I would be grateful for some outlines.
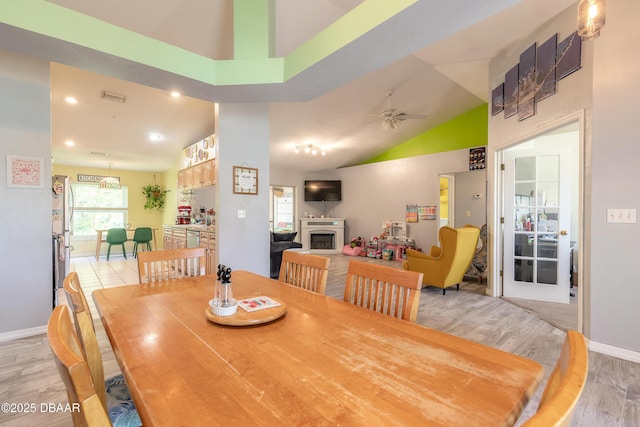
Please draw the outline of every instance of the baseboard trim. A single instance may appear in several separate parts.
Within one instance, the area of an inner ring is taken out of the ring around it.
[[[0,343],[12,340],[34,336],[44,334],[46,334],[47,330],[47,325],[43,325],[37,327],[25,329],[18,330],[2,333],[0,333]]]
[[[601,343],[593,341],[589,341],[589,349],[595,352],[615,357],[637,363],[640,363],[640,352],[638,352]]]

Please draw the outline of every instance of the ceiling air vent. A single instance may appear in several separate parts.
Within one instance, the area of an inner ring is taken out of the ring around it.
[[[111,101],[116,102],[124,103],[126,100],[126,96],[112,92],[106,91],[107,90],[102,90],[100,98]]]
[[[107,156],[107,153],[105,152],[101,152],[91,151],[90,154],[94,156],[98,156],[105,157]]]

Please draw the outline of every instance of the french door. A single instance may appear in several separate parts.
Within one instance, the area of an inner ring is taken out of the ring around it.
[[[508,297],[562,303],[570,303],[570,254],[571,198],[571,151],[564,143],[533,148],[511,149],[504,151],[504,252],[503,275],[503,296]]]

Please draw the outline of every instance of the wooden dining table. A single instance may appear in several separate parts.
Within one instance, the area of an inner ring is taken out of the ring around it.
[[[130,389],[144,426],[376,426],[512,426],[543,378],[543,368],[535,361],[416,324],[385,315],[246,271],[236,271],[231,274],[234,298],[266,296],[284,303],[283,315],[267,323],[245,326],[230,326],[212,321],[206,310],[214,292],[215,276],[200,276],[154,284],[125,286],[94,291],[93,297],[116,357]],[[240,307],[235,316],[246,316]]]

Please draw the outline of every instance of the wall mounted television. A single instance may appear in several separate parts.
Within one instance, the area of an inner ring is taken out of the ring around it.
[[[305,180],[304,191],[304,201],[341,201],[341,180]]]

